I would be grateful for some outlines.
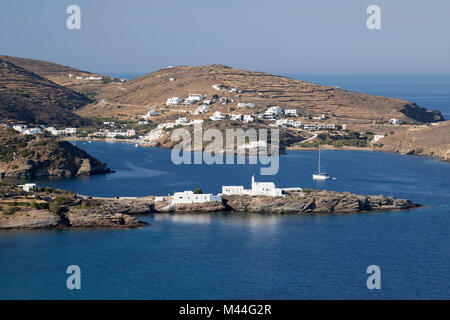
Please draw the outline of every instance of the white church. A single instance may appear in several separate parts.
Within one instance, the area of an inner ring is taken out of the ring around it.
[[[222,186],[222,195],[246,195],[257,196],[261,195],[272,196],[283,196],[283,191],[301,191],[301,188],[277,188],[273,182],[255,182],[254,176],[252,176],[251,189],[246,189],[242,186]]]

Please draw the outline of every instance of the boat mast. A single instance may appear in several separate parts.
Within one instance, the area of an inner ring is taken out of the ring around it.
[[[320,162],[321,148],[320,144],[319,147],[319,154],[318,169],[318,173],[320,174],[321,173]]]

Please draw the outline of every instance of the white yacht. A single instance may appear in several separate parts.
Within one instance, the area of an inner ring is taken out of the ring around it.
[[[321,149],[319,144],[319,152],[318,169],[318,173],[313,173],[313,179],[316,180],[326,180],[331,179],[331,178],[328,173],[322,172],[321,169]]]

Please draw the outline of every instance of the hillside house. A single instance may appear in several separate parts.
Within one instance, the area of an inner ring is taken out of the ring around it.
[[[170,97],[172,98],[168,98],[166,102],[166,106],[177,105],[181,104],[182,102],[183,104],[184,99],[177,97]]]

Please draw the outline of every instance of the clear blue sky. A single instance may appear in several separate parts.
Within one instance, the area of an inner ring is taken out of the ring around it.
[[[98,72],[133,73],[149,72],[170,65],[201,65],[218,63],[241,68],[279,73],[450,73],[450,0],[307,0],[121,0],[2,0],[0,6],[0,53],[10,55],[46,60]],[[374,3],[381,7],[382,30],[369,31],[366,27],[366,7]],[[71,4],[80,5],[82,13],[81,30],[67,30],[65,23],[67,18],[66,9]]]

